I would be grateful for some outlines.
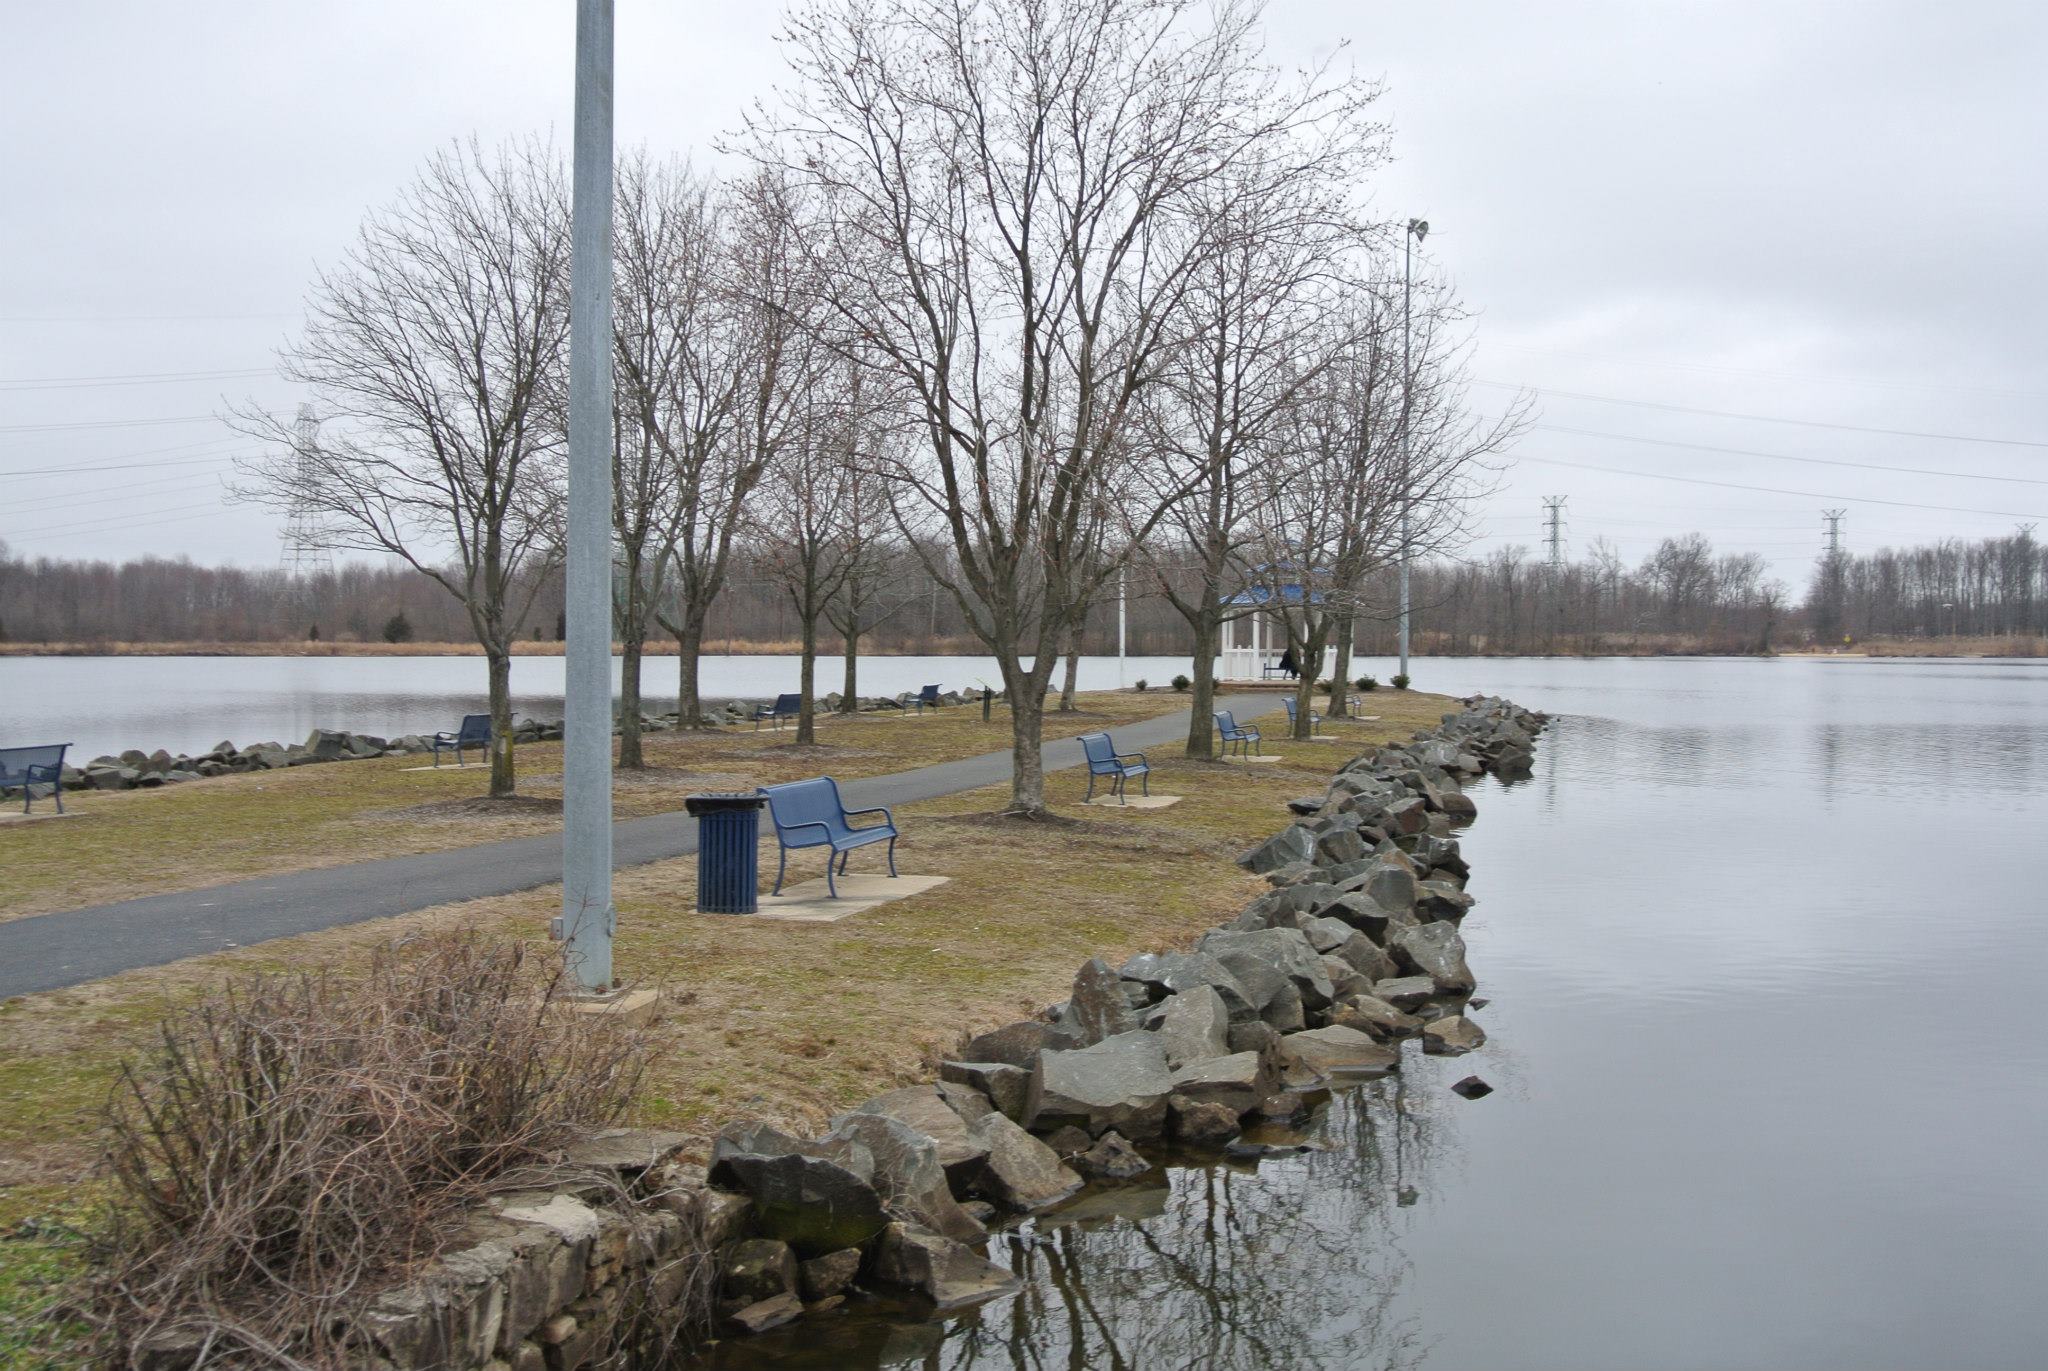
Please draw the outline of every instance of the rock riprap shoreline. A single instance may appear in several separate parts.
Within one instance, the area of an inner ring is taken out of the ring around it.
[[[1482,774],[1527,775],[1544,717],[1497,699],[1476,697],[1407,744],[1373,748],[1344,764],[1323,793],[1291,800],[1292,822],[1237,858],[1272,887],[1187,949],[1139,954],[1114,967],[1097,957],[1079,968],[1069,998],[1038,1016],[967,1038],[931,1082],[890,1090],[837,1117],[822,1138],[801,1138],[760,1123],[726,1127],[703,1167],[680,1160],[682,1136],[646,1131],[606,1135],[589,1146],[622,1159],[604,1193],[627,1198],[604,1206],[587,1186],[496,1205],[488,1262],[472,1250],[440,1259],[447,1270],[384,1298],[389,1318],[364,1325],[384,1365],[558,1368],[617,1336],[630,1273],[657,1299],[680,1298],[691,1268],[701,1308],[725,1336],[760,1332],[839,1305],[857,1286],[924,1299],[943,1312],[1017,1291],[1018,1279],[984,1254],[990,1227],[1059,1207],[1092,1184],[1114,1184],[1152,1169],[1144,1150],[1254,1158],[1289,1149],[1244,1138],[1257,1124],[1304,1119],[1325,1091],[1400,1071],[1403,1039],[1432,1055],[1458,1056],[1484,1045],[1459,919],[1473,906],[1454,829],[1476,813],[1463,783]],[[547,1214],[544,1233],[504,1228],[530,1214]],[[1453,1089],[1475,1099],[1486,1086],[1470,1077]]]
[[[160,787],[208,777],[315,764],[432,753],[432,736],[415,734],[394,737],[315,728],[303,742],[287,744],[269,741],[241,746],[225,740],[198,755],[134,749],[98,756],[81,766],[65,765],[61,782],[66,790],[123,790]],[[703,710],[699,722],[704,727],[733,726],[750,721],[755,707],[773,702],[766,700],[733,699]],[[514,722],[514,744],[562,739],[564,723],[526,718]],[[915,692],[906,692],[894,697],[857,697],[858,710],[863,713],[909,710]],[[640,718],[643,732],[658,733],[680,729],[680,714],[672,712]],[[836,691],[816,701],[820,711],[837,712],[842,698]],[[941,703],[956,706],[969,701],[962,692],[944,692]],[[19,795],[19,787],[0,789],[0,798]]]

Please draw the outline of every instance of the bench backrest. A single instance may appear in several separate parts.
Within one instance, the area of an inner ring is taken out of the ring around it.
[[[1296,718],[1297,714],[1297,706],[1295,698],[1290,695],[1283,698],[1285,709],[1290,721]]]
[[[37,785],[59,780],[65,752],[69,744],[61,744],[0,748],[0,785],[14,786],[24,784],[33,769]]]
[[[796,715],[801,713],[801,693],[784,693],[778,695],[771,711],[775,715]]]
[[[1235,720],[1233,711],[1226,710],[1214,712],[1214,719],[1217,726],[1226,737],[1232,736],[1241,731]]]
[[[831,834],[837,835],[849,831],[845,819],[845,811],[836,780],[828,776],[762,787],[758,793],[767,798],[771,819],[778,831],[805,824],[823,823]]]
[[[935,705],[939,703],[940,686],[936,684],[930,684],[922,687],[918,698],[924,703]]]
[[[1120,769],[1110,735],[1102,732],[1079,735],[1079,739],[1089,768],[1092,773],[1114,772]]]
[[[457,737],[459,743],[464,745],[473,744],[489,744],[491,737],[491,715],[487,714],[464,715]]]

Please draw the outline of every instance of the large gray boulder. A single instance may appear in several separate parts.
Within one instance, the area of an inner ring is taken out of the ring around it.
[[[1276,1080],[1265,1054],[1253,1050],[1190,1063],[1175,1071],[1172,1079],[1173,1093],[1195,1102],[1225,1105],[1241,1116],[1250,1112],[1276,1088]]]
[[[713,1185],[745,1193],[752,1201],[758,1227],[764,1235],[786,1242],[801,1256],[808,1257],[866,1243],[888,1222],[874,1183],[875,1159],[866,1147],[849,1137],[816,1142],[793,1138],[767,1125],[730,1126],[715,1142],[707,1178]]]
[[[1322,1076],[1355,1078],[1381,1076],[1399,1068],[1399,1053],[1360,1030],[1340,1025],[1330,1026],[1286,1035],[1281,1046],[1282,1053]]]
[[[1161,954],[1143,953],[1128,960],[1118,972],[1121,977],[1167,995],[1180,995],[1202,986],[1213,988],[1222,999],[1232,1021],[1246,1021],[1257,1017],[1257,1007],[1247,990],[1232,972],[1214,958],[1202,952],[1177,952]]]
[[[961,1061],[1004,1063],[1028,1069],[1033,1066],[1040,1052],[1046,1050],[1065,1050],[1080,1045],[1066,1029],[1038,1020],[1024,1020],[970,1038],[957,1056]]]
[[[1079,1046],[1088,1046],[1139,1027],[1125,994],[1122,978],[1099,956],[1084,964],[1074,980],[1071,996],[1058,1022]]]
[[[1015,1121],[1020,1121],[1024,1117],[1031,1073],[1027,1069],[1005,1063],[947,1061],[940,1063],[939,1072],[942,1081],[979,1090],[996,1110]]]
[[[985,1229],[955,1201],[934,1140],[897,1120],[883,1115],[854,1113],[842,1116],[825,1141],[845,1140],[863,1147],[873,1158],[872,1184],[888,1214],[956,1240],[974,1240],[984,1236]]]
[[[1295,985],[1306,1009],[1321,1009],[1331,1002],[1333,990],[1319,960],[1320,955],[1307,936],[1294,928],[1273,928],[1251,932],[1213,931],[1203,937],[1200,947],[1242,978],[1241,960],[1254,957],[1285,975]]]
[[[889,1224],[877,1245],[871,1263],[871,1275],[880,1283],[917,1292],[942,1311],[957,1309],[1016,1292],[1022,1288],[1022,1281],[956,1240],[901,1222]]]
[[[1070,1123],[1097,1136],[1112,1130],[1139,1141],[1161,1135],[1172,1082],[1163,1047],[1154,1033],[1140,1032],[1121,1035],[1083,1049],[1042,1052],[1033,1075],[1027,1106],[1027,1127],[1040,1134]]]
[[[1422,1031],[1423,1048],[1427,1054],[1452,1056],[1466,1053],[1483,1046],[1486,1040],[1485,1032],[1476,1022],[1462,1015],[1449,1015],[1424,1025]]]
[[[1154,1030],[1164,1051],[1169,1067],[1177,1068],[1188,1062],[1227,1054],[1230,1016],[1222,996],[1211,985],[1198,985],[1184,992],[1170,996],[1153,1014]]]
[[[1423,1025],[1421,1020],[1370,994],[1355,994],[1348,997],[1332,1010],[1332,1023],[1357,1029],[1377,1038],[1406,1037],[1419,1033]]]
[[[971,1124],[973,1135],[985,1150],[987,1162],[976,1185],[978,1191],[1005,1208],[1021,1212],[1036,1212],[1069,1198],[1085,1184],[1080,1176],[1064,1164],[1050,1147],[1001,1114],[990,1113]]]
[[[1297,863],[1313,863],[1315,856],[1315,839],[1308,829],[1299,825],[1290,825],[1265,841],[1242,854],[1236,859],[1238,864],[1254,874],[1264,874]]]
[[[943,1097],[937,1086],[919,1085],[886,1092],[859,1105],[848,1113],[871,1114],[892,1118],[930,1139],[936,1147],[939,1161],[949,1179],[958,1187],[978,1173],[986,1157],[986,1148],[971,1136],[965,1120]]]
[[[1428,976],[1437,993],[1466,993],[1475,988],[1476,982],[1467,964],[1465,944],[1456,927],[1447,921],[1397,926],[1390,930],[1388,948],[1398,962],[1418,975]]]

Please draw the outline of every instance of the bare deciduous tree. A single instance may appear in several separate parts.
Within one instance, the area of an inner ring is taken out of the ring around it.
[[[562,363],[567,329],[568,216],[562,175],[555,154],[541,143],[515,144],[488,155],[473,142],[436,155],[390,208],[370,215],[341,265],[317,274],[302,336],[280,353],[281,374],[309,388],[323,420],[317,443],[299,445],[290,420],[251,409],[234,416],[238,427],[269,442],[268,454],[245,464],[238,494],[282,511],[307,511],[324,526],[334,547],[386,552],[403,559],[459,600],[487,660],[492,720],[491,794],[508,796],[514,788],[509,678],[512,641],[560,548],[556,537],[561,433],[544,398]]]
[[[843,347],[859,346],[910,397],[924,437],[918,456],[891,473],[902,526],[939,534],[958,575],[949,585],[976,635],[995,657],[1013,713],[1011,812],[1045,812],[1040,746],[1045,690],[1067,635],[1122,559],[1098,556],[1090,522],[1135,451],[1128,440],[1137,402],[1186,326],[1183,301],[1210,244],[1199,230],[1199,194],[1234,168],[1292,164],[1313,130],[1354,117],[1372,92],[1350,83],[1285,82],[1259,58],[1255,4],[1138,0],[822,0],[797,9],[786,34],[797,81],[786,111],[757,118],[750,149],[811,187],[829,214],[806,245],[834,283],[828,299]],[[1157,503],[1129,512],[1129,545],[1140,542],[1162,513]]]

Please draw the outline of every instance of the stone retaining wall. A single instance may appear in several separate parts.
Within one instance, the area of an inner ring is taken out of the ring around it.
[[[1079,969],[1069,999],[1039,1016],[968,1038],[932,1082],[888,1091],[839,1116],[822,1138],[798,1138],[761,1124],[731,1126],[718,1135],[706,1169],[676,1160],[680,1136],[625,1130],[590,1140],[571,1155],[587,1180],[500,1199],[475,1219],[466,1242],[414,1283],[384,1296],[360,1323],[364,1367],[571,1371],[644,1334],[633,1309],[680,1311],[728,1336],[763,1331],[837,1305],[862,1286],[912,1294],[945,1311],[1016,1291],[1017,1279],[983,1253],[990,1226],[1064,1203],[1090,1183],[1132,1178],[1151,1167],[1142,1148],[1167,1143],[1254,1159],[1275,1149],[1240,1137],[1253,1122],[1302,1119],[1329,1088],[1398,1072],[1408,1038],[1430,1055],[1462,1055],[1485,1043],[1459,921],[1473,903],[1454,830],[1477,813],[1463,782],[1480,774],[1526,775],[1543,718],[1499,700],[1475,698],[1406,745],[1374,748],[1344,764],[1323,793],[1292,800],[1293,821],[1237,859],[1272,887],[1189,949],[1141,954],[1114,968],[1098,957]],[[1453,1088],[1473,1096],[1487,1089],[1474,1078]]]

